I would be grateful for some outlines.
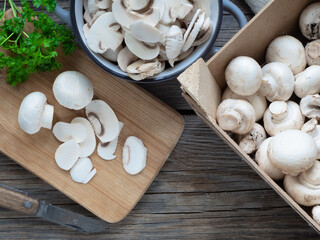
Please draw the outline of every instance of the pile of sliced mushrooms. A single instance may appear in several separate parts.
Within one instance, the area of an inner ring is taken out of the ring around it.
[[[112,160],[116,158],[115,153],[118,143],[118,138],[124,124],[120,122],[111,107],[105,102],[101,100],[93,100],[94,92],[92,84],[86,76],[81,73],[74,71],[67,71],[60,74],[56,79],[53,85],[53,92],[56,99],[63,107],[74,110],[80,110],[85,108],[86,118],[80,117],[74,118],[71,123],[61,122],[57,122],[54,126],[52,131],[57,140],[62,143],[55,152],[55,160],[58,166],[62,169],[70,172],[71,177],[75,182],[87,184],[95,175],[97,171],[89,157],[93,154],[97,146],[96,137],[99,139],[97,150],[98,155],[105,160]],[[18,122],[23,131],[29,134],[34,134],[40,131],[41,127],[51,129],[52,127],[54,112],[54,107],[48,104],[45,94],[38,92],[33,92],[26,96],[22,102],[19,111]],[[133,175],[140,173],[146,167],[147,150],[142,141],[135,136],[129,136],[125,142],[122,153],[123,168],[128,174]]]
[[[172,68],[176,62],[186,59],[192,52],[195,47],[207,41],[210,37],[212,30],[210,4],[209,0],[127,0],[84,0],[84,19],[86,23],[83,28],[84,34],[87,40],[88,47],[95,53],[100,54],[108,60],[117,63],[120,69],[125,72],[133,79],[138,81],[159,74],[165,69],[167,60]]]
[[[283,180],[284,189],[296,202],[304,206],[313,207],[312,213],[315,221],[320,225],[320,94],[320,2],[315,2],[308,6],[302,13],[300,17],[300,31],[308,41],[305,47],[297,38],[287,35],[278,37],[271,42],[267,49],[266,56],[266,63],[262,68],[252,57],[240,56],[232,60],[227,67],[225,73],[225,78],[228,86],[222,95],[222,101],[217,110],[217,122],[222,129],[234,135],[240,147],[245,153],[254,155],[255,160],[262,170],[273,179],[279,181]]]

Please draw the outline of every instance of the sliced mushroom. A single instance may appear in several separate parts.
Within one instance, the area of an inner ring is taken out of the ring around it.
[[[87,119],[80,117],[76,117],[78,118],[74,118],[71,122],[73,124],[80,124],[85,127],[87,135],[86,139],[83,141],[79,143],[80,147],[80,157],[87,157],[91,155],[94,151],[96,147],[96,139],[94,131],[90,123]]]
[[[160,40],[161,35],[159,30],[155,27],[148,24],[141,20],[138,20],[130,25],[130,31],[133,37],[138,40],[143,42],[150,43],[158,43]]]
[[[127,67],[127,71],[129,75],[129,76],[138,81],[155,75],[163,71],[165,66],[164,65],[163,63],[158,60],[149,61],[149,62],[141,60],[138,60]]]
[[[309,95],[301,99],[300,104],[300,108],[303,115],[309,118],[320,118],[320,95],[318,94],[314,94],[316,95]]]
[[[208,17],[207,17],[204,22],[203,26],[201,28],[195,41],[192,45],[193,46],[197,46],[202,44],[207,41],[210,37],[212,32],[212,22],[210,18]]]
[[[86,178],[86,179],[81,183],[86,184],[95,176],[97,172],[96,168],[94,168],[89,174]]]
[[[192,53],[194,49],[194,47],[191,48],[187,51],[186,52],[182,52],[178,57],[174,59],[170,59],[169,62],[169,63],[173,68],[175,63],[177,61],[182,61],[189,57]],[[161,57],[161,54],[160,55]]]
[[[106,12],[104,11],[97,11],[93,16],[91,19],[91,21],[87,21],[88,25],[89,23],[90,28],[98,18]]]
[[[150,1],[151,0],[125,0],[124,3],[127,8],[127,9],[131,9],[135,11],[137,11],[143,9],[147,7]]]
[[[101,100],[93,100],[86,108],[86,115],[90,122],[93,128],[95,133],[99,139],[103,142],[109,142],[116,138],[118,136],[119,130],[119,122],[114,112],[110,106],[108,104]]]
[[[211,15],[211,5],[210,0],[192,0],[193,8],[191,12],[186,16],[184,20],[186,24],[189,24],[191,22],[194,15],[198,9],[200,9],[204,12],[205,12],[207,17],[210,17]]]
[[[198,10],[195,15],[188,28],[184,35],[184,45],[182,49],[183,52],[187,51],[192,45],[195,41],[198,35],[201,30],[201,28],[204,23],[205,19],[205,13],[204,13],[200,10]]]
[[[123,166],[126,172],[130,174],[131,175],[135,175],[139,173],[144,169],[146,165],[147,155],[147,149],[144,145],[142,141],[136,137],[132,136],[128,137],[124,145],[122,154]]]
[[[129,47],[126,47],[121,50],[120,51],[117,57],[117,61],[120,69],[125,72],[127,72],[127,67],[134,62],[140,59],[132,53],[128,48]]]
[[[148,24],[152,26],[156,26],[159,22],[161,18],[161,14],[165,13],[164,12],[165,7],[162,1],[161,0],[157,0],[149,1],[148,5],[143,9],[138,11],[133,11],[133,9],[128,9],[126,5],[124,0],[114,0],[112,6],[112,11],[118,23],[120,23],[122,27],[124,27],[128,29],[130,29],[130,25],[134,22],[138,20],[141,20]]]
[[[109,49],[104,53],[101,55],[108,60],[113,62],[117,62],[118,55],[121,50],[123,49],[121,44],[120,46],[119,44],[119,47],[114,51],[111,49]]]
[[[126,45],[131,52],[138,57],[143,60],[150,60],[155,58],[159,55],[160,49],[159,45],[155,44],[152,45],[139,41],[132,36],[129,32],[126,32],[124,36]]]
[[[165,45],[166,39],[166,35],[169,31],[171,27],[171,26],[160,23],[156,26],[160,33],[160,39],[159,43],[163,45]]]
[[[165,1],[165,11],[163,17],[161,18],[161,22],[165,24],[167,24],[174,23],[178,17],[179,20],[180,19],[184,19],[188,13],[190,13],[193,8],[193,5],[187,0],[162,0]]]
[[[309,66],[316,65],[320,65],[320,40],[316,40],[307,44],[305,49],[306,51],[307,62]]]
[[[71,177],[73,181],[80,183],[82,183],[88,176],[93,168],[93,165],[90,159],[88,158],[80,158],[74,165],[71,169],[70,172]]]
[[[100,9],[106,9],[110,8],[112,4],[112,0],[95,0],[97,5],[99,8]]]
[[[88,24],[89,23],[87,23],[83,25],[83,32],[86,39],[87,39],[89,30],[90,30],[90,28]]]
[[[165,44],[167,58],[169,59],[169,62],[177,58],[180,54],[184,43],[183,38],[183,34],[181,28],[175,25],[172,25],[170,29],[166,36],[166,46]],[[174,66],[172,65],[171,65],[172,67]]]
[[[81,124],[77,123],[73,123],[57,122],[53,128],[53,133],[56,138],[60,141],[62,142],[66,142],[73,139],[78,143],[80,143],[84,141],[88,136],[87,135],[87,131],[85,127]]]
[[[239,145],[240,147],[245,153],[250,154],[254,153],[260,146],[262,142],[266,139],[266,133],[264,129],[260,124],[256,123],[255,122],[251,130],[247,134],[241,135],[238,138]]]
[[[120,32],[116,31],[111,26],[117,24],[117,21],[116,21],[112,12],[106,12],[97,19],[91,27],[87,35],[87,42],[88,46],[93,52],[97,53],[101,53],[101,54],[105,52],[109,49],[116,50],[122,42],[123,40],[123,36]]]
[[[96,13],[99,9],[97,2],[99,1],[95,0],[88,0],[88,5],[87,5],[88,7],[88,11],[90,15],[92,15]]]
[[[305,123],[301,129],[301,131],[303,131],[309,133],[315,129],[318,124],[318,120],[315,118],[313,118],[311,119]]]
[[[80,147],[78,143],[73,139],[72,139],[60,145],[56,151],[55,156],[55,160],[59,167],[64,170],[70,170],[74,165],[76,163],[80,156]]]
[[[113,141],[105,143],[101,142],[99,143],[97,148],[97,152],[100,157],[105,160],[112,160],[116,157],[114,154],[116,150],[119,136],[112,140]],[[122,129],[124,124],[121,122],[119,122],[119,135]]]

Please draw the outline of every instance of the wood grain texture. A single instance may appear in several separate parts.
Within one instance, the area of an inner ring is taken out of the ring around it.
[[[266,240],[301,239],[319,239],[318,234],[301,218],[236,154],[197,117],[190,111],[190,107],[181,96],[181,91],[177,81],[141,86],[184,114],[185,129],[179,142],[160,172],[143,197],[127,217],[119,223],[109,225],[104,233],[92,235],[80,234],[40,219],[27,217],[19,213],[0,208],[0,239],[102,239],[202,239],[262,239]],[[0,154],[0,182],[29,192],[31,196],[39,198],[64,208],[89,216],[93,215],[70,199],[5,156]],[[238,26],[234,18],[225,12],[220,33],[215,46],[222,47],[238,30]],[[253,16],[243,0],[231,0],[236,4],[246,13],[248,20]],[[62,6],[67,8],[69,0],[59,0]]]

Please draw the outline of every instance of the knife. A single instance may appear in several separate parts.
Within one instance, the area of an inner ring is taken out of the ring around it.
[[[46,220],[65,226],[74,230],[82,231],[90,233],[94,233],[103,231],[107,227],[107,223],[101,220],[94,219],[75,213],[71,211],[60,208],[47,203],[44,201],[35,199],[30,197],[25,193],[19,190],[6,186],[0,184],[0,206],[5,208],[19,212],[26,215],[40,217]]]

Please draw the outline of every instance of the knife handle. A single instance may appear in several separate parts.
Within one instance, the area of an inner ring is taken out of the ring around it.
[[[25,194],[0,186],[0,206],[5,208],[19,212],[23,214],[29,215],[33,215],[32,216],[36,214],[39,208],[39,201],[35,199],[25,195]]]

